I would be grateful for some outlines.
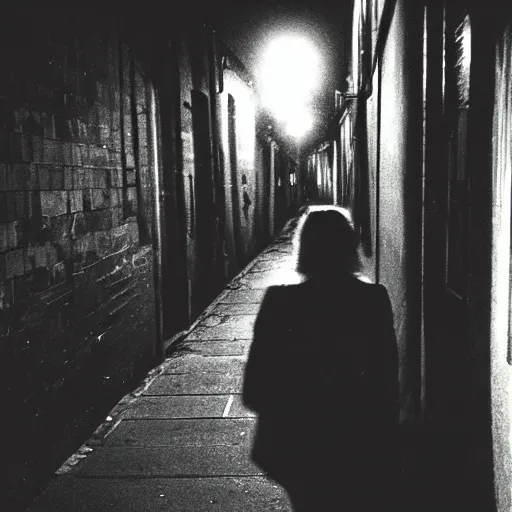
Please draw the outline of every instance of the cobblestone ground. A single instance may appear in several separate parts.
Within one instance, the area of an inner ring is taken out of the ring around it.
[[[243,375],[254,323],[266,287],[272,284],[297,281],[297,277],[292,269],[292,237],[297,219],[293,219],[285,227],[279,237],[242,271],[206,310],[183,339],[172,347],[172,352],[165,362],[149,374],[140,387],[122,399],[95,433],[59,470],[46,490],[30,509],[34,512],[87,511],[175,512],[232,511],[291,511],[286,492],[266,477],[249,459],[256,421],[253,414],[242,405],[240,395]]]

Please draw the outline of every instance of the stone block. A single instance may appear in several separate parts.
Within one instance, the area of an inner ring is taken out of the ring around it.
[[[7,165],[2,163],[0,165],[0,191],[6,191],[7,189]]]
[[[64,165],[74,165],[73,152],[73,144],[70,142],[62,142],[60,143],[62,154],[62,161]]]
[[[84,169],[75,169],[73,175],[73,188],[76,189],[81,189],[85,188],[85,182],[86,170]]]
[[[103,210],[84,212],[84,219],[86,230],[87,232],[104,231],[112,229],[112,218],[110,210],[106,209],[107,210]]]
[[[91,171],[92,181],[92,188],[107,188],[107,170],[102,169],[99,169]]]
[[[12,161],[17,162],[29,162],[33,160],[32,155],[32,146],[31,142],[30,135],[24,135],[20,133],[11,132],[9,135],[10,145],[10,153]]]
[[[111,169],[109,170],[110,180],[110,186],[114,188],[122,188],[123,186],[123,171],[120,169]]]
[[[37,187],[41,190],[50,190],[51,188],[51,184],[50,171],[48,166],[44,165],[38,165],[39,187]]]
[[[4,192],[0,192],[0,222],[8,222],[7,213],[6,197],[6,193]]]
[[[81,145],[79,146],[80,152],[80,159],[82,163],[83,167],[89,165],[89,155],[90,149],[89,145]]]
[[[12,191],[8,191],[10,192],[6,192],[4,197],[5,199],[6,214],[5,221],[11,221],[16,219],[16,193]]]
[[[91,189],[91,209],[96,210],[109,208],[110,204],[110,190],[105,188],[101,189]]]
[[[72,165],[75,166],[80,167],[83,165],[81,149],[81,145],[74,143],[73,143],[71,147],[72,155]]]
[[[35,136],[31,136],[31,143],[33,152],[31,161],[38,163],[43,163],[45,160],[45,145],[44,141],[46,140],[41,136],[37,136],[33,135]]]
[[[90,149],[88,166],[89,165],[93,167],[97,167],[104,168],[108,166],[108,162],[109,160],[108,155],[108,151],[106,146],[91,146]]]
[[[137,192],[135,187],[129,187],[127,190],[127,216],[129,217],[134,216],[137,214],[138,208],[138,203]]]
[[[25,272],[25,260],[22,248],[11,251],[5,253],[5,274],[7,279],[11,279],[15,277],[23,275]]]
[[[122,208],[118,207],[111,209],[112,221],[112,226],[113,228],[117,228],[123,224],[124,218],[124,213]]]
[[[29,199],[28,192],[24,191],[14,191],[15,197],[16,217],[17,219],[28,218],[29,216]]]
[[[53,139],[56,137],[55,122],[54,115],[50,113],[44,113],[44,111],[41,115],[43,125],[44,137]]]
[[[35,190],[39,188],[38,175],[37,170],[37,166],[32,163],[24,166],[24,185],[27,190]]]
[[[61,141],[49,139],[44,138],[44,162],[48,164],[60,165],[64,165],[62,149],[62,145]]]
[[[83,211],[83,191],[81,190],[73,190],[69,192],[70,208],[70,212],[68,213],[73,213],[81,211]]]
[[[10,191],[21,190],[23,187],[23,170],[20,174],[19,169],[20,164],[12,164],[6,166],[7,176],[7,184],[6,190],[12,190]]]
[[[122,202],[122,191],[118,189],[109,189],[110,197],[110,205],[113,209],[114,208],[121,206]]]
[[[84,189],[82,190],[83,202],[83,210],[86,211],[90,211],[92,208],[92,190],[90,189]]]
[[[127,184],[129,186],[135,186],[136,184],[136,171],[134,170],[127,170],[125,171]]]
[[[67,213],[67,209],[68,191],[41,191],[40,195],[41,199],[41,211],[43,216],[51,217]]]
[[[17,221],[13,221],[5,223],[0,223],[0,252],[4,252],[16,248],[18,244],[17,228]]]
[[[62,167],[52,167],[49,169],[50,175],[50,190],[60,190],[64,188],[64,171]]]
[[[63,172],[63,181],[64,189],[69,190],[73,189],[73,177],[74,171],[72,167],[64,167]]]

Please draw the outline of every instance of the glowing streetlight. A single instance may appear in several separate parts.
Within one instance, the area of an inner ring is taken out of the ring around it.
[[[287,132],[291,135],[299,137],[311,128],[313,120],[307,108],[311,96],[318,86],[319,66],[319,59],[314,47],[308,40],[303,37],[295,35],[284,35],[271,42],[264,55],[261,70],[261,96],[264,105],[271,110],[278,119],[286,124]]]

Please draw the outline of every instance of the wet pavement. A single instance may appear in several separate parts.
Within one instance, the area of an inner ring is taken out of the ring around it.
[[[292,269],[292,237],[297,219],[293,219],[285,227],[279,237],[241,272],[199,318],[185,337],[172,346],[172,353],[164,363],[150,372],[139,388],[123,398],[91,437],[57,472],[45,491],[29,510],[33,512],[88,511],[171,512],[292,511],[286,493],[262,473],[249,458],[256,420],[253,413],[244,407],[241,401],[241,387],[255,319],[266,288],[273,284],[298,281]]]

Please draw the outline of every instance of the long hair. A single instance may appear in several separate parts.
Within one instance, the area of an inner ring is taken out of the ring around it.
[[[322,277],[326,278],[344,275],[356,274],[360,270],[361,266],[358,250],[358,239],[349,212],[343,208],[331,206],[317,209],[310,209],[303,219],[302,225],[297,232],[296,244],[297,262],[296,270],[301,274],[309,278]]]

